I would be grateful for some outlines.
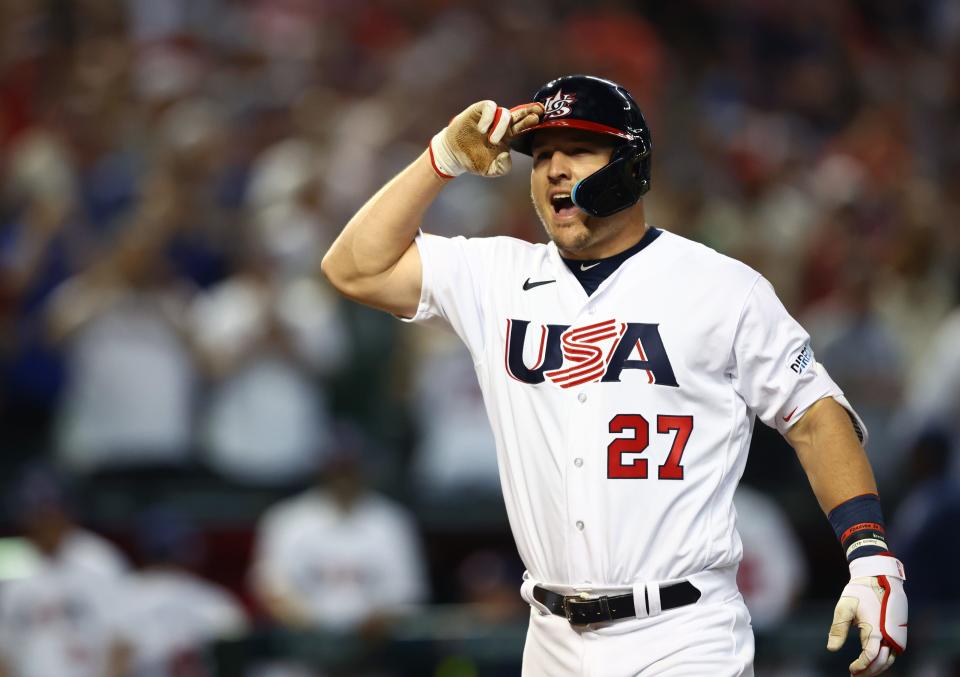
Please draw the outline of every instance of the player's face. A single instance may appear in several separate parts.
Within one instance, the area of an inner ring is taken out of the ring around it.
[[[608,218],[592,217],[574,205],[570,197],[574,185],[607,164],[615,147],[613,141],[602,135],[573,129],[562,128],[537,131],[532,144],[533,165],[531,175],[531,195],[534,207],[549,236],[557,245],[563,255],[569,258],[590,259],[614,255],[634,242],[632,240],[620,247],[620,241],[630,239],[626,231],[632,219],[628,213],[621,213]]]

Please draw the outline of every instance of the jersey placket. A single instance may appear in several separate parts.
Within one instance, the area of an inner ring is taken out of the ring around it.
[[[570,389],[564,454],[565,470],[564,477],[567,513],[566,538],[568,580],[575,586],[589,586],[597,580],[593,569],[597,553],[591,553],[588,543],[596,540],[590,536],[599,525],[596,521],[596,511],[591,509],[590,496],[590,483],[596,480],[595,473],[600,472],[603,466],[599,457],[598,440],[605,430],[600,428],[597,416],[602,399],[598,390],[599,384],[590,382]],[[596,320],[595,301],[589,298],[578,313],[574,326],[588,324]]]

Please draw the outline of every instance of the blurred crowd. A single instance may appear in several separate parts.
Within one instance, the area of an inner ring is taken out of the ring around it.
[[[499,490],[493,445],[469,356],[451,335],[423,332],[337,298],[318,273],[320,257],[347,219],[382,183],[420,153],[435,130],[475,99],[521,104],[547,79],[576,71],[610,77],[631,90],[645,111],[655,146],[649,221],[745,261],[769,278],[789,310],[811,332],[816,353],[871,429],[870,454],[891,528],[891,545],[906,563],[912,612],[933,624],[945,603],[959,604],[960,547],[949,538],[960,512],[960,8],[955,0],[750,0],[681,2],[416,0],[7,0],[0,7],[0,486],[11,500],[0,508],[0,534],[30,534],[35,552],[20,567],[57,582],[0,595],[0,627],[19,627],[74,575],[124,582],[123,604],[78,585],[111,632],[93,641],[118,675],[127,673],[159,647],[140,648],[126,629],[181,617],[156,600],[207,599],[180,627],[192,641],[242,634],[253,618],[303,628],[333,613],[340,630],[374,631],[402,608],[427,601],[496,600],[517,563],[467,546],[457,558],[421,548],[435,509],[453,515]],[[758,429],[740,510],[747,553],[741,583],[759,594],[752,608],[757,626],[776,627],[798,596],[830,597],[843,572],[842,557],[782,442]],[[96,494],[104,473],[132,470],[146,476],[171,471],[208,474],[227,487],[264,490],[281,502],[249,521],[253,542],[245,588],[232,590],[189,573],[204,527],[202,516],[160,504],[111,517],[129,537],[121,550],[86,530],[64,546],[84,505],[66,498],[66,483]],[[444,191],[422,226],[433,233],[544,238],[529,203],[528,161],[517,156],[513,173],[503,180],[459,179]],[[13,664],[8,647],[26,639],[0,630],[0,655],[13,675],[68,674]],[[452,559],[468,573],[456,584],[441,580]],[[815,584],[822,561],[840,573],[819,587]],[[359,599],[371,592],[380,605],[372,611]],[[129,578],[124,556],[143,565]],[[88,658],[92,644],[68,648]],[[319,472],[323,488],[306,486]]]

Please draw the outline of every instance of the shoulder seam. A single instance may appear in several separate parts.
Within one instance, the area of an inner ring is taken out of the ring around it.
[[[735,357],[734,353],[736,340],[736,337],[742,324],[744,314],[747,303],[752,295],[755,288],[761,279],[763,279],[763,275],[755,271],[755,277],[743,299],[738,315],[737,323],[733,330],[730,352],[731,356]]]

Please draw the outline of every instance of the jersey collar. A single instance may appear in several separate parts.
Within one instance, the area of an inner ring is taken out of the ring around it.
[[[654,242],[660,235],[662,231],[654,227],[649,227],[641,239],[635,244],[622,252],[606,258],[589,260],[581,260],[569,259],[561,257],[562,261],[577,280],[588,296],[592,296],[596,292],[597,288],[625,262]]]

